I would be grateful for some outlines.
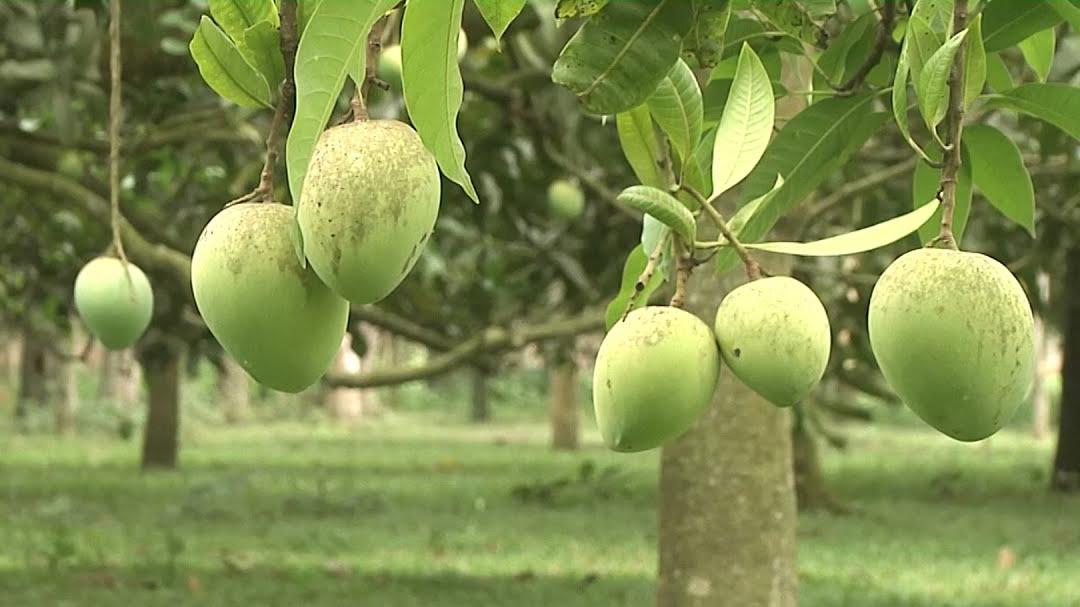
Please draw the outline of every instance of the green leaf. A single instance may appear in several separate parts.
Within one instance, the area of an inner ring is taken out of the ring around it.
[[[624,205],[650,215],[668,227],[686,242],[693,242],[696,232],[696,223],[693,215],[687,207],[673,196],[657,188],[644,185],[639,185],[624,189],[617,197],[618,201]]]
[[[711,129],[702,136],[691,158],[681,166],[682,182],[688,184],[708,199],[712,197],[712,190],[711,171],[704,168],[712,165],[712,155],[716,133],[715,129]]]
[[[694,60],[699,67],[708,69],[716,66],[723,59],[725,33],[729,23],[733,4],[732,0],[695,0],[696,14],[694,24],[684,41],[682,52],[684,57]]]
[[[756,166],[768,147],[774,124],[775,102],[769,77],[759,58],[749,45],[744,43],[740,55],[735,77],[718,128],[714,146],[712,172],[713,196],[718,196],[745,178]]]
[[[553,68],[552,79],[575,93],[587,111],[597,114],[613,114],[627,110],[643,103],[655,89],[679,57],[682,39],[692,24],[692,5],[685,0],[622,0],[608,5],[584,24],[565,46]]]
[[[825,47],[828,36],[824,29],[816,23],[814,18],[801,3],[788,0],[750,0],[751,7],[762,15],[770,23],[780,30],[804,42],[821,48]]]
[[[986,52],[995,52],[1016,45],[1037,32],[1053,27],[1062,21],[1062,17],[1049,3],[1042,0],[995,0],[988,3],[983,11],[983,37]]]
[[[238,48],[248,62],[257,69],[270,86],[272,90],[276,90],[284,80],[285,71],[284,60],[281,50],[279,29],[267,21],[262,21],[245,30],[242,37],[237,43]]]
[[[474,202],[480,202],[465,166],[465,151],[457,131],[456,124],[463,97],[463,87],[457,55],[458,43],[464,0],[443,0],[441,1],[413,2],[406,5],[402,29],[402,75],[405,103],[410,117],[424,143],[432,152],[446,177],[460,185]]]
[[[913,16],[908,25],[908,32],[905,36],[902,44],[892,89],[892,109],[895,121],[902,136],[912,149],[925,159],[928,155],[914,140],[911,134],[908,119],[908,81],[912,63],[912,57],[916,55],[915,36],[914,29],[917,29],[918,18]]]
[[[872,111],[874,95],[866,94],[848,97],[825,99],[806,108],[785,124],[745,183],[743,190],[743,200],[753,200],[772,189],[777,175],[784,177],[784,183],[765,200],[739,233],[740,239],[750,243],[760,240],[776,222],[782,214],[801,201],[844,164],[887,121],[887,113]]]
[[[814,72],[819,88],[825,88],[845,82],[858,68],[869,51],[876,37],[878,19],[875,13],[870,12],[863,15],[842,30],[839,35],[830,41],[828,47],[817,61],[820,73]]]
[[[263,22],[268,23],[275,28],[279,26],[279,19],[276,8],[275,3],[267,0],[210,0],[209,7],[211,15],[229,37],[238,44],[243,40],[244,34],[251,27]]]
[[[777,175],[772,189],[768,192],[743,205],[728,222],[729,229],[737,236],[741,236],[746,225],[757,213],[761,206],[781,188],[784,182],[782,176]],[[722,273],[736,266],[740,261],[736,253],[731,248],[723,248],[716,253],[716,271]]]
[[[983,44],[981,28],[982,18],[981,13],[974,21],[969,28],[970,32],[966,39],[965,60],[965,75],[964,98],[965,107],[969,107],[982,91],[986,82],[987,72],[987,58]]]
[[[296,94],[296,112],[286,145],[286,155],[290,188],[294,201],[299,201],[303,182],[314,146],[325,127],[350,71],[363,72],[366,59],[365,46],[372,24],[395,4],[395,0],[321,0],[314,9],[299,44],[295,68]]]
[[[628,111],[617,114],[616,123],[619,140],[625,157],[641,184],[664,188],[664,179],[660,172],[661,147],[654,128],[651,115],[647,106],[643,104]]]
[[[992,126],[976,124],[964,129],[962,140],[969,157],[974,184],[990,203],[1004,215],[1022,226],[1034,237],[1035,233],[1034,217],[1035,203],[1032,181],[1019,148],[1003,133]]]
[[[641,245],[637,245],[629,254],[624,265],[619,293],[609,304],[606,310],[605,323],[608,330],[622,319],[623,315],[628,311],[630,300],[636,291],[637,280],[644,271],[648,262],[648,256]],[[651,295],[664,281],[662,273],[655,271],[634,302],[634,310],[646,305]]]
[[[993,53],[987,56],[987,81],[993,91],[998,92],[1003,92],[1014,88],[1015,84],[1007,66],[999,53]]]
[[[957,243],[961,242],[969,218],[972,199],[972,180],[970,164],[965,155],[957,177],[956,197],[953,224],[953,233]],[[941,170],[920,161],[913,172],[912,191],[912,201],[915,208],[926,204],[930,200],[936,200],[936,196],[940,189]],[[933,215],[933,220],[923,225],[919,230],[920,241],[925,244],[939,235],[942,212],[939,208]],[[941,153],[934,149],[934,156],[936,160],[940,159]]]
[[[244,58],[237,47],[209,17],[203,16],[189,46],[190,51],[204,80],[218,95],[243,107],[271,107],[269,86],[266,81]]]
[[[956,54],[966,37],[968,30],[966,29],[953,36],[932,55],[927,61],[922,72],[920,79],[916,84],[916,90],[920,104],[920,110],[929,129],[934,132],[945,116],[949,100],[949,81]]]
[[[940,203],[934,197],[930,202],[906,214],[854,231],[816,241],[804,243],[788,242],[746,243],[747,248],[789,255],[822,257],[848,255],[865,252],[882,247],[897,241],[914,232],[932,218]]]
[[[473,0],[482,16],[489,26],[495,38],[496,42],[500,41],[508,26],[521,13],[528,0]]]
[[[656,122],[667,135],[680,160],[684,162],[691,158],[701,136],[703,120],[703,109],[702,94],[691,68],[680,58],[647,101],[648,108]]]
[[[987,96],[990,107],[1003,107],[1025,113],[1055,125],[1075,139],[1080,139],[1080,88],[1060,83],[1034,83],[1023,85],[1001,93]]]
[[[609,0],[558,0],[555,10],[555,15],[558,20],[567,19],[577,17],[589,17],[601,11]]]
[[[1077,6],[1075,0],[1046,0],[1049,5],[1065,20],[1069,23],[1072,29],[1077,32],[1080,32],[1080,7]]]
[[[298,33],[302,36],[312,16],[318,5],[323,0],[297,0],[297,7]]]
[[[301,268],[307,268],[307,263],[306,256],[304,252],[304,241],[301,227],[294,212],[291,219],[290,239],[293,244],[296,256]]]
[[[1045,82],[1052,66],[1055,51],[1056,37],[1053,28],[1037,32],[1019,43],[1019,47],[1027,63],[1035,72],[1040,82]]]

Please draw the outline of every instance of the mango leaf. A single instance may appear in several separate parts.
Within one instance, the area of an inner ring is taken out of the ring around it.
[[[607,331],[622,319],[623,315],[628,311],[630,300],[636,291],[637,280],[644,271],[648,262],[648,255],[640,244],[629,253],[623,269],[620,290],[616,297],[610,302],[606,310],[605,321]],[[646,304],[654,291],[665,282],[661,272],[654,272],[649,281],[638,295],[634,303],[634,309],[640,308]]]
[[[1035,205],[1033,187],[1030,175],[1024,164],[1022,154],[1014,142],[1002,132],[992,126],[977,124],[964,128],[962,141],[969,157],[974,184],[993,206],[1008,218],[1021,225],[1034,237],[1035,233],[1034,215]]]
[[[463,99],[463,87],[457,55],[459,34],[464,0],[441,0],[443,1],[413,2],[406,5],[402,29],[402,75],[405,104],[411,119],[425,145],[431,150],[445,176],[461,186],[474,202],[480,202],[465,166],[465,150],[456,129],[457,118]]]
[[[824,29],[816,23],[814,18],[801,3],[789,0],[750,0],[750,6],[778,29],[804,42],[821,48],[825,48],[828,37]]]
[[[712,165],[712,155],[716,133],[715,129],[711,129],[703,135],[691,158],[681,166],[682,182],[687,183],[707,199],[712,197],[712,190],[711,171],[704,168]]]
[[[830,41],[828,47],[818,60],[819,71],[815,71],[815,78],[818,83],[817,88],[821,89],[840,84],[847,80],[861,64],[865,56],[869,51],[876,37],[878,20],[875,13],[869,11],[844,28],[839,35]],[[856,52],[861,48],[864,52]]]
[[[266,22],[275,28],[279,26],[279,19],[275,4],[267,0],[210,0],[209,9],[212,17],[230,38],[238,44],[243,40],[245,31],[259,23]]]
[[[686,242],[693,242],[696,232],[696,223],[693,215],[687,207],[673,196],[657,188],[644,185],[639,185],[624,189],[617,197],[618,201],[624,205],[650,215],[665,225]]]
[[[261,21],[244,31],[242,38],[236,42],[241,53],[250,64],[257,69],[270,86],[272,90],[276,90],[284,80],[285,71],[284,60],[280,46],[280,30],[268,21]]]
[[[750,220],[767,200],[777,192],[784,182],[781,176],[777,174],[774,186],[770,191],[742,206],[728,222],[729,229],[738,236],[742,234],[745,227]],[[734,250],[729,248],[722,248],[717,252],[715,262],[717,272],[722,273],[738,265],[740,260]]]
[[[692,60],[701,68],[713,68],[723,59],[725,33],[730,19],[733,2],[729,0],[694,0],[696,11],[694,23],[683,44],[682,51],[683,57]]]
[[[684,162],[692,156],[701,136],[703,120],[703,109],[702,94],[692,71],[685,61],[679,59],[647,101],[648,108],[656,122],[667,135],[680,160]]]
[[[297,7],[298,33],[302,36],[310,19],[318,5],[322,0],[298,0]]]
[[[294,201],[300,201],[303,182],[314,146],[325,127],[350,71],[364,72],[366,39],[374,22],[395,4],[395,0],[321,0],[312,12],[298,47],[295,69],[296,93],[296,112],[286,145],[286,156],[290,189]]]
[[[947,110],[949,99],[949,81],[956,54],[963,43],[968,32],[967,28],[952,37],[929,57],[925,65],[920,79],[916,84],[916,91],[919,98],[920,110],[929,129],[936,135],[936,127],[944,118]]]
[[[745,178],[758,163],[769,144],[775,117],[775,102],[769,77],[760,60],[749,44],[743,43],[735,76],[718,128],[714,146],[712,172],[713,196],[718,196]]]
[[[589,19],[575,34],[563,49],[553,68],[552,79],[575,93],[587,111],[596,114],[612,114],[628,110],[644,102],[670,70],[679,56],[683,36],[689,31],[693,21],[692,4],[684,0],[622,0],[606,5],[603,10]]]
[[[892,109],[895,121],[902,136],[912,149],[925,159],[929,157],[915,141],[911,134],[908,119],[908,85],[909,75],[914,76],[917,82],[918,78],[912,71],[913,61],[920,66],[919,71],[921,75],[921,59],[912,59],[918,55],[916,40],[916,30],[920,28],[921,18],[913,15],[908,24],[908,28],[902,44],[892,89]]]
[[[980,13],[969,28],[969,33],[966,40],[965,57],[965,72],[964,101],[965,107],[969,107],[982,91],[986,82],[987,72],[987,58],[983,43],[981,29],[982,17]]]
[[[1042,0],[1035,1],[995,0],[988,3],[983,11],[983,35],[984,45],[987,52],[995,52],[1015,45],[1026,39],[1035,33],[1053,27],[1062,21],[1062,16],[1049,3]]]
[[[625,157],[641,184],[664,188],[664,179],[660,172],[660,158],[662,153],[659,140],[654,129],[652,117],[647,106],[643,104],[626,112],[619,113],[616,117],[616,123],[619,140]]]
[[[508,26],[521,13],[528,0],[473,0],[482,16],[489,26],[495,38],[496,42],[500,41]]]
[[[1003,92],[1011,89],[1015,87],[1012,77],[1007,66],[999,53],[992,53],[987,56],[987,81],[991,89],[996,92]]]
[[[1080,7],[1077,6],[1076,0],[1046,0],[1049,5],[1065,20],[1069,23],[1072,29],[1077,32],[1080,32]]]
[[[1019,47],[1027,63],[1036,74],[1040,82],[1045,82],[1052,66],[1055,51],[1056,41],[1055,30],[1051,28],[1037,32],[1019,43]]]
[[[825,99],[806,108],[785,124],[755,168],[748,177],[743,188],[743,200],[753,200],[772,189],[777,175],[782,176],[784,180],[781,186],[765,200],[738,234],[745,243],[759,241],[783,214],[806,197],[834,172],[844,165],[887,120],[887,113],[872,111],[874,95],[866,94],[839,98]]]
[[[972,183],[971,166],[965,154],[957,178],[955,208],[953,220],[953,234],[958,243],[962,241],[970,213],[972,200]],[[915,208],[925,205],[927,200],[936,200],[936,195],[940,190],[941,170],[919,161],[913,174],[912,189],[912,201]],[[939,235],[942,212],[939,208],[933,215],[932,220],[924,224],[919,230],[920,241],[925,244]],[[934,159],[939,160],[941,156],[940,151],[934,149]]]
[[[1001,93],[987,96],[989,107],[1002,107],[1028,114],[1057,126],[1075,139],[1080,139],[1080,88],[1060,83],[1034,83],[1023,85]]]
[[[218,95],[243,107],[271,107],[269,84],[244,58],[237,47],[209,17],[203,16],[189,46],[190,51],[204,80]]]
[[[555,16],[559,20],[577,17],[589,17],[601,11],[609,0],[558,0],[555,10]]]
[[[929,202],[906,214],[851,232],[815,241],[803,243],[791,242],[746,243],[746,248],[790,255],[819,257],[849,255],[865,252],[882,247],[897,241],[914,232],[929,221],[941,203],[935,198]]]

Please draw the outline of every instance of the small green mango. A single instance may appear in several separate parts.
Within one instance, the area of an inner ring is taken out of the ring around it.
[[[88,330],[109,350],[119,350],[134,344],[141,336],[149,325],[153,312],[153,292],[147,277],[139,267],[129,262],[125,271],[124,263],[119,259],[111,257],[98,257],[86,264],[77,275],[74,287],[74,301],[76,309]]]
[[[792,406],[807,396],[820,380],[827,366],[831,344],[831,331],[828,316],[820,300],[807,286],[794,278],[778,276],[756,280],[740,286],[726,295],[718,308],[714,328],[724,361],[747,386],[777,406]]]
[[[389,84],[392,88],[400,91],[402,87],[402,55],[400,45],[395,44],[385,47],[380,53],[376,70],[377,77]]]
[[[991,258],[977,253],[925,248],[906,253],[888,267],[875,285],[869,304],[868,328],[871,346],[884,377],[904,403],[929,424],[946,435],[961,441],[977,441],[991,436],[1005,424],[1028,395],[1034,375],[1034,323],[1030,305],[1021,286],[1005,266]]]
[[[332,290],[355,304],[369,304],[383,299],[398,286],[415,264],[433,230],[440,203],[440,176],[435,160],[412,128],[398,121],[365,120],[334,127],[323,133],[313,153],[297,212],[307,258],[317,274]]]
[[[332,362],[344,335],[349,305],[321,282],[311,269],[301,267],[289,232],[294,229],[292,208],[279,204],[244,203],[228,207],[216,215],[202,231],[192,257],[192,287],[197,307],[211,332],[227,352],[258,382],[280,391],[296,393],[317,382]]]
[[[593,393],[595,415],[604,443],[614,451],[633,452],[651,449],[686,431],[711,401],[720,371],[719,356],[714,338],[707,324],[688,312],[675,308],[657,306],[634,310],[625,319],[612,327],[599,348],[594,370]]]
[[[559,179],[550,184],[547,193],[549,207],[553,214],[563,220],[572,221],[578,219],[584,210],[585,196],[577,185],[569,180]]]

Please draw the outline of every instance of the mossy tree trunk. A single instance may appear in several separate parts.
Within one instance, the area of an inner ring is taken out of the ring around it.
[[[1066,273],[1062,282],[1065,301],[1065,322],[1063,333],[1062,394],[1058,441],[1051,483],[1054,490],[1064,492],[1080,492],[1080,245],[1067,251]]]
[[[28,327],[22,330],[19,375],[19,383],[14,412],[16,420],[25,420],[32,406],[45,406],[47,399],[47,351]]]
[[[485,368],[478,366],[471,369],[471,395],[470,420],[475,423],[483,423],[491,420],[491,414],[489,396],[489,387],[488,383],[490,372]]]
[[[77,360],[62,358],[56,355],[55,362],[51,371],[52,376],[50,380],[54,386],[53,394],[54,430],[57,435],[70,435],[75,433],[76,422],[75,417],[78,405],[78,394],[76,372]],[[79,340],[74,321],[66,337],[58,340],[58,348],[62,351],[74,351]]]
[[[142,469],[147,470],[168,470],[177,468],[179,441],[179,414],[182,347],[164,337],[149,338],[139,353],[148,394],[148,405],[142,452]]]
[[[569,341],[560,345],[550,354],[548,358],[550,415],[552,448],[558,450],[576,450],[579,445],[579,415],[578,368],[573,355],[573,342]]]

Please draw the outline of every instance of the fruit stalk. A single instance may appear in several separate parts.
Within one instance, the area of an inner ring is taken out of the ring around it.
[[[702,194],[691,187],[684,184],[680,189],[697,199],[701,206],[713,221],[726,241],[736,252],[745,267],[748,278],[752,281],[762,277],[760,265],[752,256],[749,251],[738,239],[730,229],[723,215]]]
[[[359,84],[351,101],[354,121],[368,120],[368,114],[365,101],[370,91],[371,86],[375,85],[384,90],[389,90],[389,84],[378,78],[376,74],[376,70],[383,45],[383,33],[388,17],[383,17],[376,22],[369,33],[366,52],[365,75],[363,83]]]
[[[120,28],[121,0],[112,0],[110,7],[109,37],[110,41],[110,70],[109,137],[110,141],[109,158],[109,179],[112,244],[117,255],[121,259],[128,285],[134,298],[134,289],[122,240],[120,224],[120,161],[122,110],[122,57]]]
[[[947,112],[948,129],[944,162],[941,182],[942,217],[939,235],[927,245],[954,249],[958,247],[953,231],[953,227],[956,199],[957,177],[961,163],[961,140],[964,117],[964,97],[965,63],[966,59],[965,44],[961,44],[957,51],[949,80],[949,104]],[[956,0],[954,6],[954,32],[962,31],[967,26],[968,10],[968,0]]]
[[[674,293],[669,303],[670,306],[676,308],[683,308],[685,304],[688,284],[690,276],[693,266],[691,262],[690,246],[679,237],[677,235],[674,239],[674,245],[676,256],[676,267],[675,288]]]
[[[660,241],[655,248],[650,254],[646,266],[643,271],[639,276],[635,284],[634,292],[631,296],[622,317],[624,321],[634,307],[637,299],[645,289],[651,280],[658,266],[660,260],[671,236],[669,231]]]

